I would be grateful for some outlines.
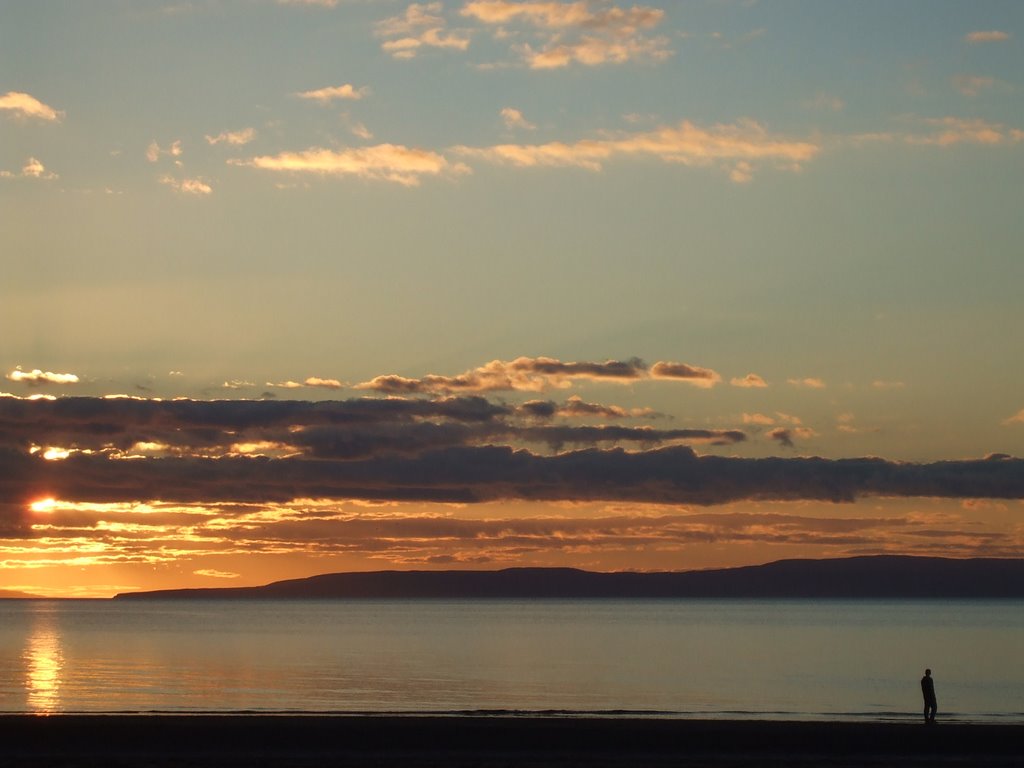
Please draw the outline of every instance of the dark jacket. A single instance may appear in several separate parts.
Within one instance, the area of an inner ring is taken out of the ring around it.
[[[935,705],[936,701],[936,697],[934,687],[934,680],[929,676],[924,676],[921,680],[921,684],[922,692],[925,702],[930,704]]]

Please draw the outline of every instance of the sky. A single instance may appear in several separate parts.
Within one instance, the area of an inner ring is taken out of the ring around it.
[[[682,0],[671,2],[465,0],[408,4],[394,0],[240,0],[51,2],[0,2],[0,590],[87,597],[163,587],[242,586],[335,571],[568,566],[599,570],[682,570],[879,553],[967,557],[1024,557],[1024,368],[1020,192],[1024,166],[1024,6],[1018,2]]]

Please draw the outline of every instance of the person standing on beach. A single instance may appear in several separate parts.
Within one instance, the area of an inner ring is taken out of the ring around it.
[[[931,669],[926,669],[924,677],[921,680],[921,686],[924,702],[924,719],[926,724],[933,724],[935,721],[935,717],[937,709],[937,701],[934,686],[934,682],[931,676]]]

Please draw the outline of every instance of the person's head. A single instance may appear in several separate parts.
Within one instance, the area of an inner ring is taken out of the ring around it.
[[[930,668],[925,670],[925,675],[930,677],[931,675],[931,670]]]

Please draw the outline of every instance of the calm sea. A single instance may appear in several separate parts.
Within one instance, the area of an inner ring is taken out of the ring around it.
[[[0,600],[0,712],[184,712],[207,711],[314,712],[462,712],[483,710],[630,713],[691,717],[899,719],[919,716],[919,680],[926,665],[933,668],[941,714],[956,720],[1024,721],[1024,601],[868,601],[614,600],[130,602]]]

